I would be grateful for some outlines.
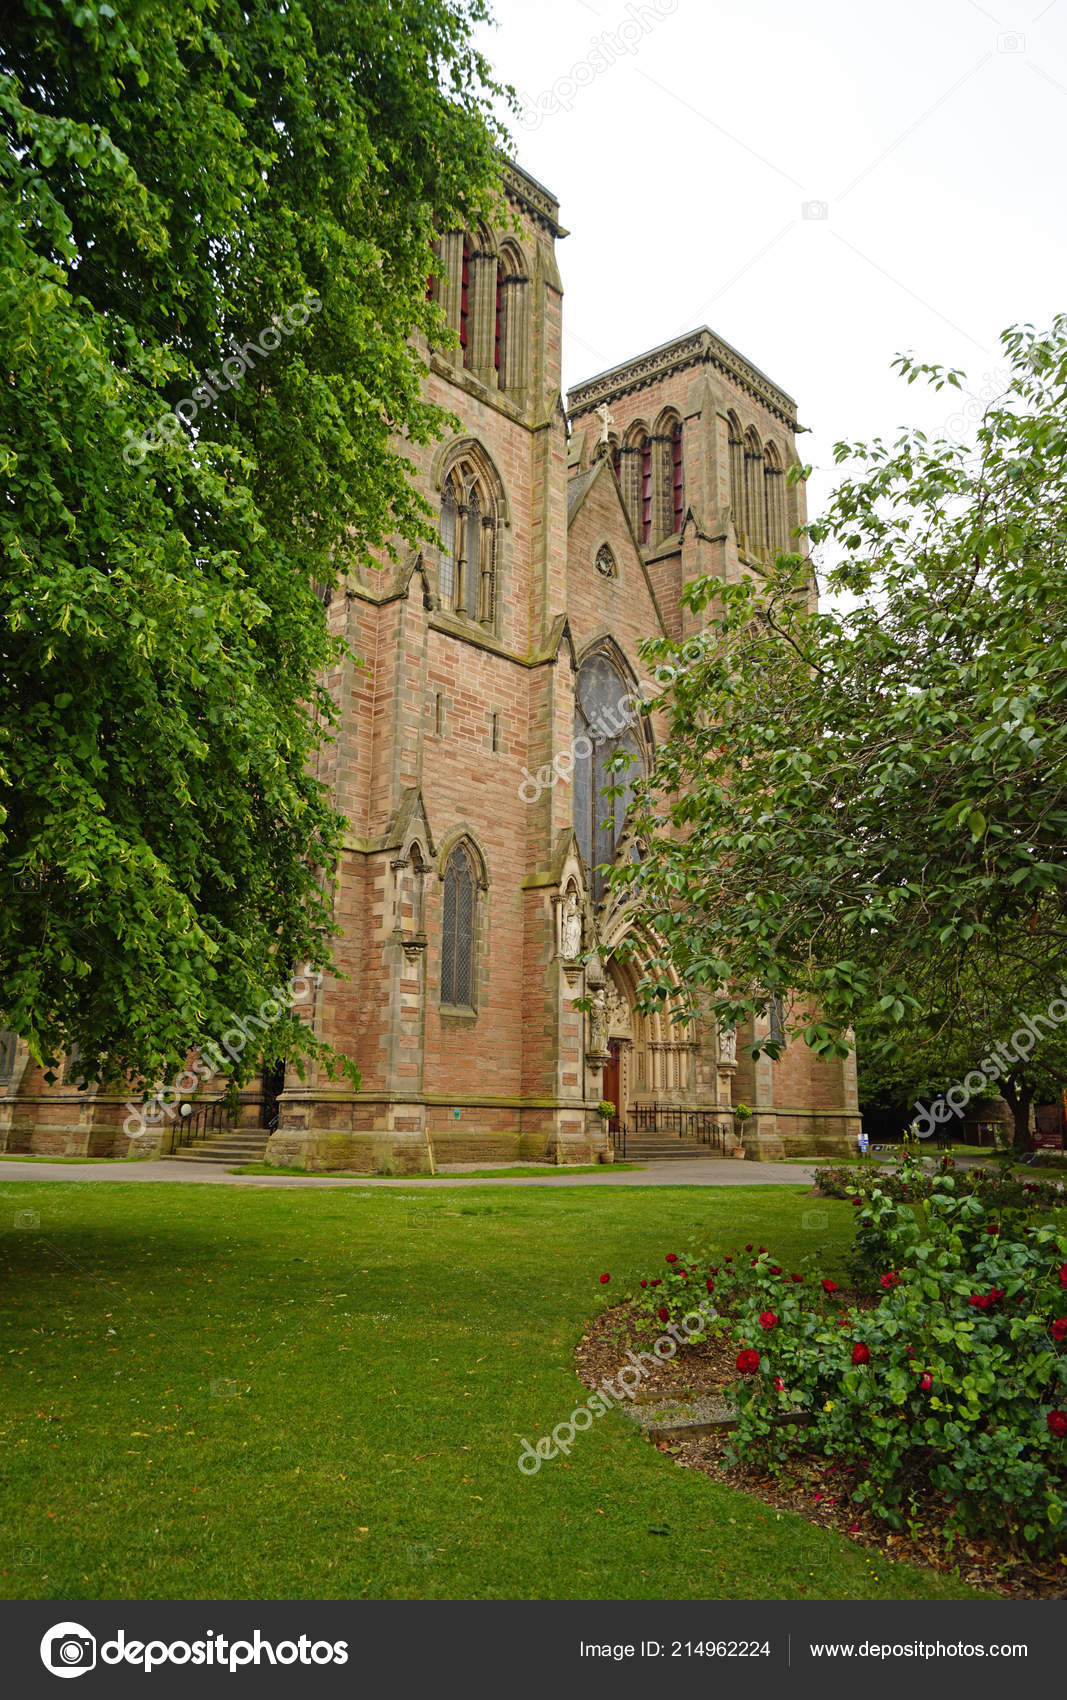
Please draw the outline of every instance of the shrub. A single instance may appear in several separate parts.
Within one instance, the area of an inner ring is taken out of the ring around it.
[[[927,1485],[945,1494],[950,1521],[964,1532],[1006,1535],[1011,1546],[1051,1553],[1062,1541],[1067,1485],[1067,1238],[1048,1226],[1015,1229],[990,1217],[977,1197],[959,1196],[952,1176],[937,1177],[927,1203],[919,1211],[876,1191],[857,1222],[857,1253],[870,1261],[877,1245],[883,1258],[874,1308],[852,1310],[821,1290],[816,1305],[800,1288],[757,1270],[758,1278],[738,1307],[733,1332],[741,1348],[760,1351],[760,1373],[737,1384],[742,1417],[735,1438],[738,1454],[778,1466],[802,1436],[783,1416],[803,1415],[805,1448],[861,1466],[863,1474],[852,1495],[897,1528],[904,1526],[910,1499]],[[778,1312],[774,1330],[764,1328],[759,1313],[769,1308]]]
[[[943,1495],[950,1526],[963,1533],[997,1535],[1014,1549],[1051,1553],[1061,1544],[1067,1501],[1067,1234],[987,1210],[980,1196],[960,1192],[953,1174],[933,1178],[928,1196],[915,1205],[876,1187],[858,1217],[855,1256],[868,1274],[878,1302],[859,1307],[830,1281],[783,1270],[761,1246],[715,1260],[673,1253],[641,1285],[635,1302],[665,1327],[712,1295],[711,1330],[730,1335],[737,1348],[739,1425],[733,1437],[734,1456],[777,1470],[800,1447],[854,1468],[853,1497],[897,1529],[931,1489]]]

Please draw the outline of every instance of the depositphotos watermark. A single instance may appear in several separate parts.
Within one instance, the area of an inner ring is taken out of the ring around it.
[[[1048,1036],[1038,1030],[1041,1022],[1053,1030],[1067,1021],[1067,984],[1061,984],[1058,996],[1051,1001],[1044,1015],[1022,1017],[1021,1024],[1012,1034],[1008,1045],[998,1042],[978,1065],[927,1107],[916,1101],[916,1118],[910,1126],[916,1137],[926,1139],[932,1136],[938,1125],[948,1122],[952,1116],[961,1117],[972,1097],[988,1095],[990,1086],[1010,1072],[1013,1066],[1026,1062],[1038,1041]],[[920,1127],[920,1118],[926,1123]]]
[[[97,1668],[97,1662],[109,1666],[129,1665],[147,1675],[163,1664],[190,1665],[234,1673],[249,1666],[276,1665],[345,1665],[348,1661],[348,1642],[314,1641],[305,1634],[294,1640],[266,1640],[258,1629],[253,1632],[253,1639],[232,1639],[210,1630],[194,1641],[128,1640],[123,1628],[111,1639],[98,1644],[96,1637],[80,1623],[62,1622],[45,1632],[40,1645],[41,1662],[52,1674],[62,1678],[74,1678]]]
[[[140,1137],[164,1118],[174,1120],[183,1099],[196,1091],[200,1084],[227,1070],[227,1056],[232,1064],[239,1058],[253,1037],[251,1030],[254,1024],[265,1034],[293,1004],[303,1002],[321,982],[321,972],[293,976],[287,985],[278,985],[260,1006],[257,1015],[243,1018],[233,1015],[234,1025],[227,1029],[218,1043],[211,1042],[203,1046],[191,1067],[180,1073],[170,1085],[160,1087],[152,1097],[141,1104],[127,1102],[128,1115],[123,1124],[123,1130],[131,1139]]]
[[[613,31],[606,30],[590,38],[590,52],[533,99],[520,92],[522,106],[518,121],[528,131],[538,130],[547,118],[570,110],[581,90],[594,82],[596,78],[614,66],[622,55],[635,53],[644,38],[662,21],[677,12],[678,0],[652,0],[649,4],[629,4],[624,17]]]
[[[594,1416],[601,1416],[625,1398],[633,1401],[640,1383],[651,1373],[644,1360],[654,1368],[673,1357],[679,1345],[686,1345],[691,1337],[703,1333],[707,1321],[716,1315],[713,1303],[709,1298],[682,1317],[680,1325],[670,1322],[649,1351],[635,1353],[631,1347],[627,1352],[628,1362],[617,1373],[613,1381],[609,1378],[604,1378],[586,1403],[572,1411],[568,1420],[556,1425],[550,1435],[542,1436],[534,1447],[523,1437],[517,1467],[524,1475],[531,1476],[538,1472],[543,1461],[562,1454],[568,1455],[577,1433],[590,1429]]]
[[[140,465],[150,451],[161,446],[160,438],[172,444],[182,434],[182,429],[194,423],[201,409],[214,403],[221,394],[238,386],[253,363],[251,355],[265,356],[279,348],[283,336],[292,335],[307,324],[311,315],[322,311],[322,301],[315,293],[309,291],[302,301],[272,316],[270,323],[260,331],[258,341],[247,342],[221,362],[223,377],[214,369],[208,369],[190,394],[165,413],[140,437],[130,429],[126,431],[127,443],[121,456],[129,468]]]

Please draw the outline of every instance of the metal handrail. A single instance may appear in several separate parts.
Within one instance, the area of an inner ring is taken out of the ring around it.
[[[729,1123],[718,1119],[717,1112],[706,1109],[688,1109],[678,1106],[654,1104],[635,1105],[629,1115],[629,1131],[636,1136],[644,1132],[656,1133],[665,1132],[675,1133],[680,1140],[715,1145],[725,1154]]]
[[[189,1115],[180,1116],[171,1129],[170,1152],[200,1142],[213,1132],[220,1133],[241,1125],[246,1119],[242,1113],[241,1122],[237,1121],[225,1100],[221,1099],[189,1105]],[[260,1096],[246,1098],[242,1096],[238,1101],[242,1112],[257,1105],[261,1106],[263,1101]]]

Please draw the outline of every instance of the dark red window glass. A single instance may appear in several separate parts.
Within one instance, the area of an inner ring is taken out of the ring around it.
[[[503,289],[500,268],[498,264],[496,274],[495,326],[494,341],[494,365],[499,374],[501,366],[501,349],[503,325]]]
[[[468,328],[470,251],[469,244],[465,238],[463,245],[462,258],[459,337],[463,355],[463,366],[469,366]]]
[[[679,421],[674,427],[671,440],[671,456],[673,532],[681,531],[684,515],[685,498],[684,485],[684,469],[682,453],[682,427]]]
[[[640,540],[642,544],[649,542],[651,534],[652,500],[652,446],[650,438],[644,437],[641,449],[641,483]]]

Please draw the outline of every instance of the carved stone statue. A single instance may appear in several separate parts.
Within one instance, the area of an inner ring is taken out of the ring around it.
[[[577,892],[574,887],[569,886],[565,895],[562,909],[561,938],[562,955],[565,960],[572,961],[580,954],[582,943],[582,916]]]
[[[594,410],[600,421],[600,434],[598,440],[600,444],[607,444],[609,440],[609,427],[615,422],[606,404],[602,403]]]
[[[607,1006],[607,1018],[609,1030],[613,1027],[628,1024],[628,1006],[625,999],[614,986],[608,986],[606,998]]]
[[[736,1029],[731,1026],[719,1026],[718,1042],[719,1060],[720,1064],[736,1064],[736,1052],[737,1040]]]
[[[603,1054],[607,1048],[607,1035],[608,1017],[607,998],[603,987],[598,987],[592,994],[590,1002],[590,1051],[595,1054]]]

